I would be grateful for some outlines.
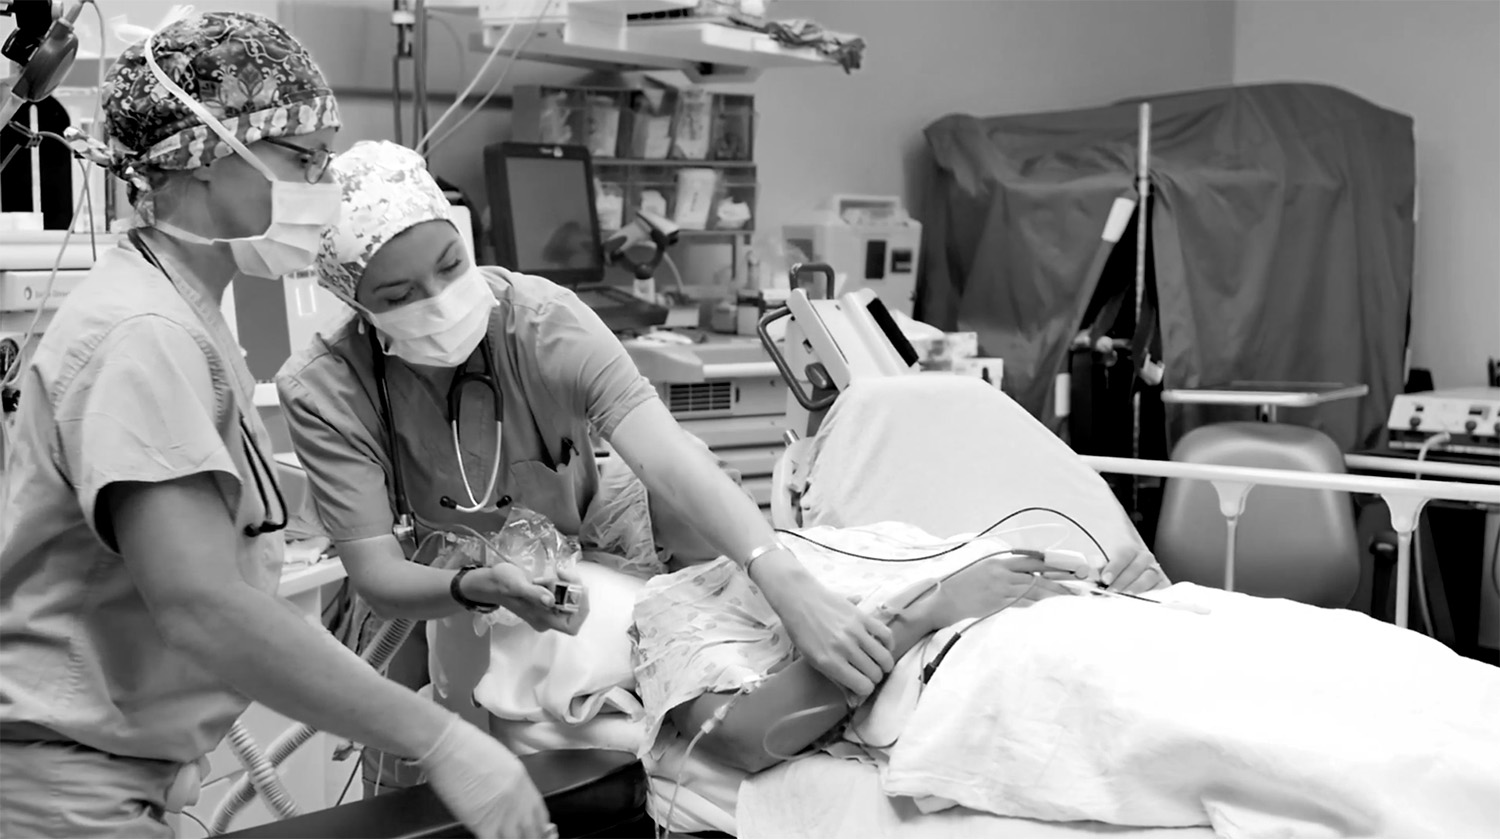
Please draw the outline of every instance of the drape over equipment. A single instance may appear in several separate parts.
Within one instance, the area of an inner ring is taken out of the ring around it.
[[[1139,103],[1151,103],[1149,134],[1148,296],[1155,298],[1167,388],[1195,387],[1240,380],[1368,383],[1369,397],[1320,409],[1313,422],[1346,449],[1375,443],[1392,397],[1401,391],[1412,281],[1415,196],[1413,121],[1337,88],[1309,84],[1270,84],[1180,93],[1087,110],[1004,117],[947,116],[926,128],[931,167],[926,177],[925,268],[918,316],[942,328],[977,331],[982,354],[1006,359],[1005,390],[1055,430],[1061,427],[1054,386],[1089,309],[1108,270],[1134,271],[1136,238],[1125,234],[1136,200]],[[1174,437],[1202,420],[1175,407],[1169,417]]]

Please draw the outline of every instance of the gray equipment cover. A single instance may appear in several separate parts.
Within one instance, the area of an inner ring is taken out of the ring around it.
[[[1267,84],[1156,96],[1090,110],[1001,117],[947,116],[926,128],[931,166],[924,183],[924,273],[918,315],[941,328],[978,331],[982,354],[1006,359],[1005,391],[1056,431],[1053,379],[1065,369],[1068,349],[1095,289],[1102,232],[1116,198],[1135,196],[1139,102],[1150,101],[1151,250],[1160,302],[1160,327],[1168,388],[1220,384],[1235,380],[1366,383],[1369,396],[1320,408],[1312,420],[1346,450],[1376,442],[1392,399],[1401,389],[1412,284],[1415,194],[1413,121],[1342,90],[1314,84]],[[1204,421],[1204,414],[1173,411],[1173,437]]]

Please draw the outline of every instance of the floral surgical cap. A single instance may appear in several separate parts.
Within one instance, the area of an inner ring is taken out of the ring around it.
[[[335,157],[330,168],[343,189],[341,223],[325,231],[316,264],[320,283],[339,298],[352,303],[363,271],[382,245],[418,223],[436,220],[452,221],[449,201],[428,171],[423,156],[408,148],[388,141],[362,141]]]
[[[291,137],[341,125],[332,90],[305,48],[277,23],[260,15],[238,12],[203,12],[173,22],[147,39],[160,70],[220,121],[230,133],[247,145],[268,137]],[[109,71],[101,98],[110,143],[101,163],[136,186],[143,186],[140,169],[183,170],[205,166],[234,151],[162,84],[145,61],[146,40],[128,47]]]

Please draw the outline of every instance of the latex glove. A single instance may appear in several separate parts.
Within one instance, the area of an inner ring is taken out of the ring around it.
[[[1110,590],[1131,593],[1139,593],[1165,587],[1171,584],[1150,551],[1143,548],[1136,547],[1126,551],[1120,551],[1107,564],[1100,576],[1100,580]]]
[[[430,750],[416,762],[424,770],[432,788],[454,816],[478,839],[531,839],[557,835],[542,797],[518,758],[487,733],[454,715]]]
[[[812,576],[790,552],[784,548],[758,557],[750,568],[752,577],[780,618],[793,644],[815,669],[856,697],[868,697],[894,666],[892,635],[888,627],[875,616],[863,613],[846,599],[831,592]]]
[[[465,597],[476,602],[500,605],[513,613],[538,632],[554,630],[575,636],[588,612],[586,589],[578,612],[571,614],[556,610],[552,590],[551,580],[532,581],[522,569],[506,561],[495,565],[476,569],[465,576],[459,585]],[[559,578],[576,585],[580,584],[577,575],[570,571],[559,572]]]

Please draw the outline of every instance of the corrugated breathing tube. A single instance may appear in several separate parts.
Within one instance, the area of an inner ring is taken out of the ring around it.
[[[258,795],[263,796],[283,819],[297,815],[297,809],[276,773],[276,769],[318,731],[311,726],[302,723],[287,730],[271,744],[268,755],[262,753],[238,720],[230,731],[231,745],[246,771],[216,809],[210,824],[211,836],[226,832],[238,812]],[[380,629],[361,658],[381,673],[397,651],[405,642],[418,621],[409,619],[395,619]]]

